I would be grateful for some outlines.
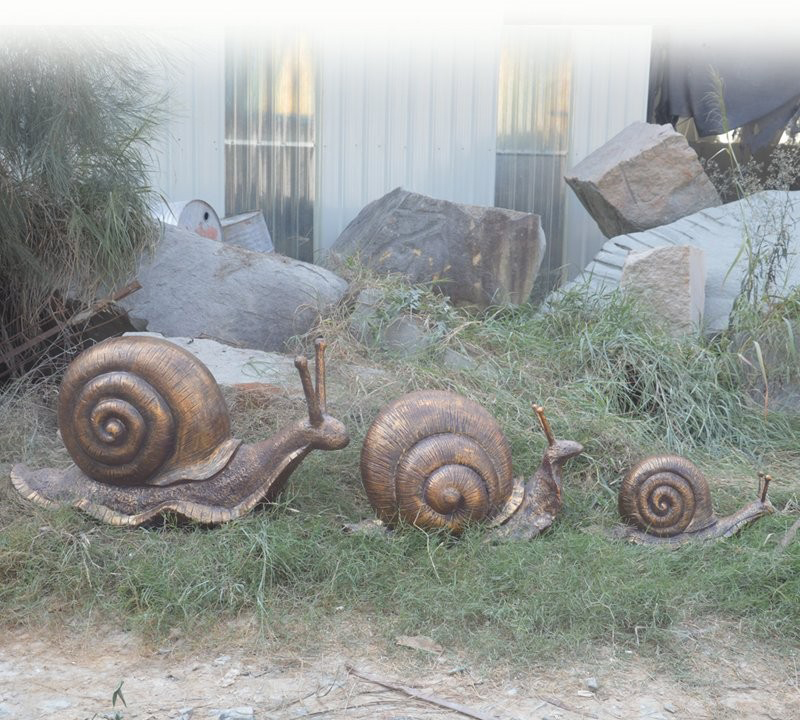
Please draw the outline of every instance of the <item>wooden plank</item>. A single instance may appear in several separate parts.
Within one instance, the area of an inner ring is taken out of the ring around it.
[[[133,281],[110,296],[94,304],[89,308],[74,315],[62,324],[58,324],[10,351],[0,356],[0,362],[10,367],[9,360],[55,335],[67,328],[84,322],[113,302],[120,300],[142,288],[138,281]]]

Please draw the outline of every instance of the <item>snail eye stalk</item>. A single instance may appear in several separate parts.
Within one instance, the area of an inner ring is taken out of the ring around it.
[[[311,424],[316,427],[322,423],[322,414],[320,407],[319,400],[314,390],[308,366],[308,361],[304,356],[299,356],[295,359],[294,363],[299,372],[307,405]]]
[[[548,445],[553,446],[555,442],[555,438],[544,414],[544,410],[542,406],[535,404],[531,404],[538,418],[543,431],[547,439]]]
[[[326,343],[324,338],[320,337],[315,340],[315,359],[316,393],[318,404],[321,413],[326,413],[326,389],[325,380],[326,376],[325,365],[325,355]]]
[[[767,494],[769,485],[773,479],[770,474],[764,475],[763,473],[759,473],[760,481],[760,500],[762,503],[766,502]]]

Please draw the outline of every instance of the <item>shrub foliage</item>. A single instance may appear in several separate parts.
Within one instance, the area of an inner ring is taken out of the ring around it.
[[[68,294],[83,304],[91,300],[101,285],[111,287],[129,270],[135,255],[153,239],[157,228],[148,210],[154,195],[149,183],[149,145],[161,119],[160,102],[154,95],[154,75],[141,55],[112,34],[20,30],[5,32],[0,48],[0,272],[0,359],[9,350],[36,336],[44,326],[58,320],[63,298]]]

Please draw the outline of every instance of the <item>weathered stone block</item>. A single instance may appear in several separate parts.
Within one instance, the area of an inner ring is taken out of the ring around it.
[[[400,273],[413,283],[429,283],[456,303],[466,303],[484,307],[491,304],[522,303],[528,299],[545,249],[545,238],[537,215],[498,208],[463,205],[426,196],[398,188],[366,206],[345,229],[331,248],[327,262],[335,268],[348,257],[357,256],[364,265],[382,274]]]
[[[636,121],[576,165],[564,178],[607,237],[645,230],[673,222],[694,212],[721,204],[721,199],[686,139],[669,125],[655,125]]]
[[[697,332],[701,328],[705,297],[705,284],[706,274],[704,252],[700,248],[685,245],[661,247],[628,255],[623,268],[620,286],[628,293],[637,297],[668,330],[676,337]]]

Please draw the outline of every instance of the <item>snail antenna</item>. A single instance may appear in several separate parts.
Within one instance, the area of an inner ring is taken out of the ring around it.
[[[535,404],[531,404],[537,416],[548,443],[551,446],[555,444],[555,438],[544,414],[544,410],[542,406]]]
[[[760,481],[760,500],[762,503],[766,502],[768,487],[773,478],[768,474],[759,473],[760,479],[763,480],[763,485]]]
[[[321,414],[326,412],[326,384],[325,357],[326,341],[322,336],[315,339],[315,356],[316,394]]]
[[[297,356],[294,362],[295,366],[298,370],[302,384],[310,420],[312,426],[319,426],[322,422],[322,413],[320,407],[319,400],[313,386],[308,366],[308,360],[303,356]]]

